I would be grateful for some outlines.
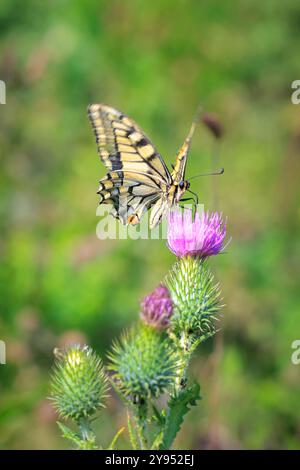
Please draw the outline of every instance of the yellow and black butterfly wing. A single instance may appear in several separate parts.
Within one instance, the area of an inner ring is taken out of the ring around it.
[[[191,142],[196,126],[196,125],[199,120],[201,113],[202,109],[200,106],[197,111],[196,115],[193,121],[188,134],[183,144],[177,154],[175,163],[171,176],[173,182],[178,184],[185,179],[185,171],[188,154],[190,148]]]
[[[102,104],[93,104],[88,107],[88,115],[94,129],[99,155],[109,172],[100,182],[99,192],[100,196],[100,203],[108,203],[114,206],[112,213],[124,223],[138,223],[143,213],[165,194],[172,181],[171,176],[163,159],[145,134],[136,123],[118,110]]]
[[[135,180],[136,174],[132,175],[128,173],[117,171],[119,172],[109,172],[100,182],[100,186],[98,192],[100,199],[99,203],[108,204],[113,206],[111,213],[114,217],[118,218],[124,224],[130,224],[134,225],[140,222],[143,215],[157,200],[163,196],[163,193],[159,187],[150,180],[146,183]]]
[[[99,155],[109,171],[114,170],[137,170],[154,175],[163,182],[170,183],[170,174],[166,165],[163,159],[150,140],[136,123],[130,118],[114,108],[101,104],[93,104],[88,106],[88,114],[94,130],[98,147]]]

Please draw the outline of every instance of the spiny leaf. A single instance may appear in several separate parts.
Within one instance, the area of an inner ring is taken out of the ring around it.
[[[62,433],[62,436],[67,439],[69,440],[78,447],[82,446],[81,445],[81,439],[79,435],[72,431],[72,430],[62,423],[58,421],[57,423]]]
[[[153,418],[158,424],[162,426],[163,425],[165,424],[165,417],[163,413],[158,410],[154,404],[152,404],[152,408],[154,413]]]
[[[195,383],[192,386],[186,389],[182,390],[171,397],[168,403],[168,409],[166,417],[166,422],[164,430],[164,434],[160,448],[161,450],[165,450],[170,448],[174,440],[182,425],[185,414],[189,411],[191,406],[195,406],[200,398],[200,388],[199,384]]]

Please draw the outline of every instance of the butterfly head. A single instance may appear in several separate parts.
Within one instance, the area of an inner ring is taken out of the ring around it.
[[[187,180],[183,180],[179,182],[179,186],[178,184],[180,190],[185,191],[188,189],[189,189],[190,185],[190,182]]]
[[[175,188],[174,194],[174,198],[173,202],[177,202],[177,204],[182,197],[186,190],[188,190],[190,186],[190,182],[187,180],[181,180],[180,182],[174,185],[174,190]]]

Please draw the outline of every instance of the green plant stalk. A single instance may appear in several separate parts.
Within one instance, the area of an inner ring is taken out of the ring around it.
[[[95,441],[96,437],[91,427],[90,419],[86,418],[80,418],[77,423],[79,429],[79,433],[82,441],[82,445],[79,447],[82,449],[90,450],[95,448]]]
[[[186,387],[187,383],[188,375],[187,377],[188,372],[188,368],[190,363],[191,355],[190,348],[190,344],[188,334],[184,331],[181,335],[179,343],[180,343],[180,347],[181,365],[181,371],[179,371],[179,375],[178,379],[179,383],[177,388],[177,392],[178,391]]]
[[[187,379],[188,369],[190,362],[192,352],[190,347],[190,343],[188,335],[184,330],[181,334],[181,337],[179,338],[170,331],[169,334],[170,337],[176,346],[180,359],[175,382],[175,391],[179,391],[185,387],[187,383]]]
[[[121,434],[124,432],[125,428],[126,427],[123,427],[119,429],[113,438],[107,450],[114,450],[115,448],[115,446]]]
[[[176,381],[176,390],[178,391],[183,389],[186,387],[188,379],[188,369],[190,364],[191,358],[194,352],[201,343],[206,340],[210,337],[214,336],[215,331],[210,332],[210,333],[202,335],[195,341],[191,342],[189,336],[186,332],[183,332],[179,340],[175,337],[178,344],[181,361],[178,373],[178,377]]]
[[[137,430],[132,426],[130,412],[129,413],[129,408],[127,408],[127,424],[130,441],[132,446],[133,450],[137,450],[139,445],[138,442]]]
[[[146,400],[145,403],[139,404],[134,406],[133,411],[134,417],[136,425],[136,428],[141,450],[146,450],[148,449],[147,426],[147,422],[148,406]]]

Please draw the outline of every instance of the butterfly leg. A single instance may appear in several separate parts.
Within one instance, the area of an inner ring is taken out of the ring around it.
[[[198,205],[199,202],[198,195],[194,192],[189,189],[186,190],[193,195],[193,199],[195,200],[195,205]]]
[[[194,202],[194,198],[192,197],[188,197],[190,198],[184,198],[180,199],[180,202],[184,202],[193,200]],[[179,203],[179,207],[182,209],[186,208],[185,207],[184,205],[180,204]]]
[[[193,216],[194,218],[197,210],[197,207],[199,202],[198,195],[189,189],[186,191],[190,192],[193,196],[193,197],[189,199],[193,199],[194,204],[193,205]]]

